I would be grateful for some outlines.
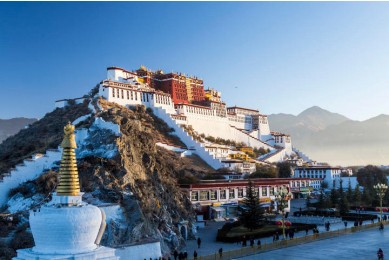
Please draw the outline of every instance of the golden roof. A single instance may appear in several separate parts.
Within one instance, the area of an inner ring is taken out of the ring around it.
[[[75,127],[69,123],[64,127],[64,138],[61,144],[63,150],[60,169],[59,176],[59,183],[56,190],[58,196],[76,196],[80,195],[80,189],[78,172],[75,151],[77,147],[74,133]]]

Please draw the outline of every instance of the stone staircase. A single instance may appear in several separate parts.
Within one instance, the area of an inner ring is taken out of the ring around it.
[[[48,149],[45,154],[37,154],[33,155],[31,159],[26,159],[9,172],[1,174],[0,185],[0,207],[4,205],[7,201],[10,190],[15,188],[27,181],[33,180],[40,176],[45,170],[49,169],[53,166],[55,162],[60,161],[62,153],[59,149]]]
[[[292,150],[302,159],[306,162],[312,162],[312,159],[311,159],[305,154],[299,150],[295,147],[293,147]]]
[[[174,134],[178,136],[181,140],[187,147],[189,151],[191,151],[196,154],[209,165],[214,169],[218,169],[223,166],[222,161],[218,159],[212,154],[206,150],[203,144],[193,139],[194,138],[190,135],[179,125],[176,122],[171,116],[164,108],[158,107],[153,107],[153,111],[155,115],[165,121],[167,125],[175,130]]]

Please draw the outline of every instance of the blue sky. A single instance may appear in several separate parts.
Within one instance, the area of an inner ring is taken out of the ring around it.
[[[223,99],[230,105],[237,105],[258,109],[265,114],[282,113],[297,114],[307,108],[315,105],[357,120],[363,120],[383,113],[389,115],[389,3],[333,2],[213,2],[209,3],[197,2],[81,2],[0,2],[0,119],[19,116],[40,117],[54,108],[54,100],[82,96],[106,76],[106,67],[114,65],[131,70],[137,68],[142,64],[152,69],[172,70],[198,76],[204,79],[205,85],[221,90]]]

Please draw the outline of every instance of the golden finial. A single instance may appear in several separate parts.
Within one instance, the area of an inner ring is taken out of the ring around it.
[[[77,148],[74,131],[75,127],[69,122],[64,128],[64,138],[61,144],[63,151],[60,170],[59,174],[60,178],[58,186],[56,191],[58,196],[76,196],[80,195],[80,190],[79,179],[76,160],[75,149]]]
[[[77,147],[75,139],[75,133],[74,135],[75,126],[68,122],[68,123],[64,128],[64,138],[61,144],[61,147],[64,148],[71,148],[76,149]]]

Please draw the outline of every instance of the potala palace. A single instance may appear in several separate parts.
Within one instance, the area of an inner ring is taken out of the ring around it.
[[[255,171],[255,163],[270,163],[299,158],[309,162],[307,157],[292,146],[291,136],[285,134],[271,131],[267,117],[256,110],[235,106],[230,108],[222,100],[220,91],[204,88],[203,80],[196,77],[191,77],[178,73],[171,73],[165,74],[162,70],[152,71],[142,66],[137,71],[129,71],[116,67],[107,67],[107,78],[100,82],[98,95],[109,101],[125,106],[143,105],[150,109],[170,126],[187,147],[187,153],[195,153],[215,169],[222,168],[238,169],[245,174]],[[229,146],[218,144],[207,140],[207,136],[229,140],[242,144],[253,149],[260,149],[265,152],[254,160],[246,158],[246,154],[240,149],[233,149]],[[60,100],[56,102],[57,107],[62,107],[67,105],[68,100]],[[192,134],[187,129],[193,129]]]

